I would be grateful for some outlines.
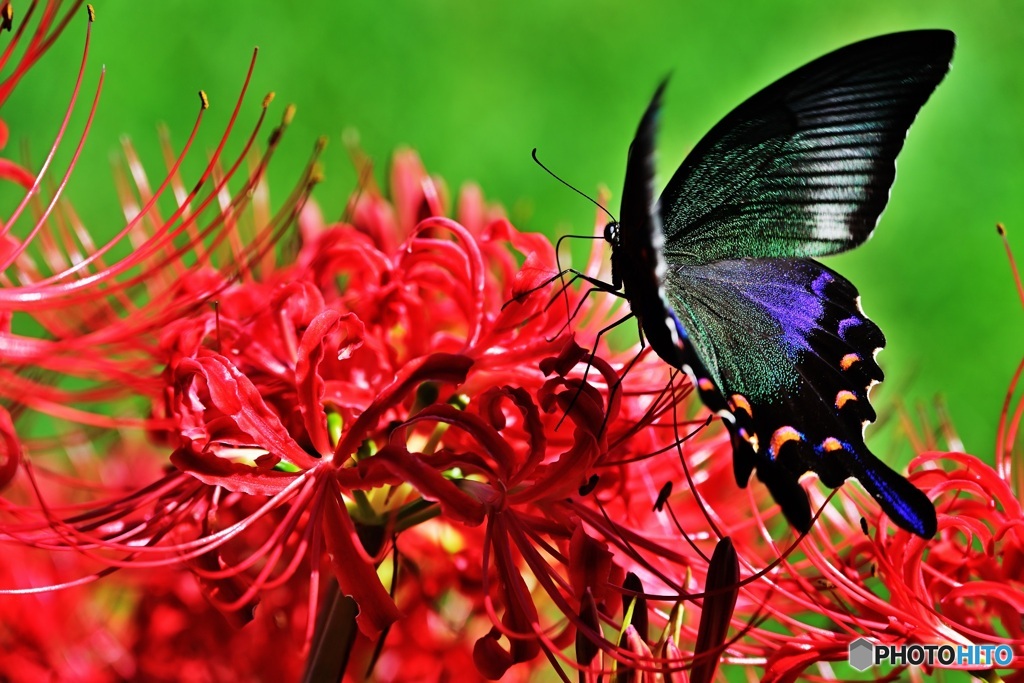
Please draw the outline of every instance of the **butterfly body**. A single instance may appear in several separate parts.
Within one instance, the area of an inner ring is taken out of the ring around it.
[[[936,529],[935,508],[921,492],[872,454],[864,443],[863,428],[876,418],[866,393],[883,375],[873,356],[885,343],[881,330],[862,313],[854,285],[813,258],[853,248],[869,237],[886,203],[895,175],[895,161],[912,120],[947,71],[954,44],[952,32],[935,30],[891,34],[853,44],[809,63],[754,95],[719,122],[688,155],[658,199],[654,187],[654,137],[664,83],[657,89],[630,147],[619,222],[608,225],[604,238],[611,243],[613,287],[621,287],[648,343],[665,362],[688,373],[707,407],[722,415],[732,439],[736,480],[743,487],[755,469],[792,524],[805,532],[811,523],[809,501],[798,479],[811,470],[829,487],[838,487],[850,476],[858,479],[898,525],[928,538]]]

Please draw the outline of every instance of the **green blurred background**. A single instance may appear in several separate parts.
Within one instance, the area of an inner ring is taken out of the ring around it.
[[[246,70],[253,45],[262,49],[240,132],[247,134],[265,91],[277,91],[275,122],[284,102],[296,103],[299,112],[270,174],[272,190],[280,200],[292,186],[318,135],[327,135],[326,180],[314,195],[328,216],[338,216],[356,180],[340,140],[344,128],[358,129],[363,146],[382,166],[396,145],[417,148],[427,166],[454,186],[476,180],[490,199],[504,203],[518,227],[556,234],[590,232],[594,208],[543,173],[530,159],[531,147],[558,173],[588,193],[605,184],[618,193],[627,146],[654,86],[671,71],[660,139],[661,178],[665,181],[699,137],[736,104],[776,78],[823,53],[868,36],[911,28],[944,27],[956,31],[959,42],[951,73],[925,108],[908,139],[890,205],[872,241],[852,254],[827,260],[859,286],[865,309],[887,334],[888,346],[880,358],[888,379],[874,395],[882,413],[899,401],[914,407],[943,396],[968,450],[989,459],[1004,392],[1023,349],[1024,318],[994,225],[1001,220],[1024,257],[1024,225],[1024,5],[1008,1],[855,2],[810,0],[738,3],[565,1],[522,0],[512,3],[429,1],[283,3],[264,0],[154,3],[99,1],[86,82],[93,88],[102,64],[108,70],[97,117],[67,195],[97,236],[109,234],[123,224],[108,170],[123,134],[133,139],[155,183],[163,175],[155,125],[165,122],[179,147],[194,122],[199,87],[205,89],[213,103],[199,143],[200,158],[216,144]],[[36,161],[45,153],[67,104],[84,37],[84,16],[73,25],[1,112],[11,129],[10,150],[27,143]],[[887,443],[885,427],[875,449],[903,461],[912,454],[907,443]],[[84,107],[71,132],[81,131]]]

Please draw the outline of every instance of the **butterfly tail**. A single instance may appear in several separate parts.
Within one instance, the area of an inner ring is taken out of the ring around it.
[[[933,537],[937,529],[937,519],[934,505],[923,492],[902,476],[890,468],[869,452],[860,452],[857,458],[861,471],[852,473],[865,489],[881,506],[889,518],[902,528],[926,539]]]

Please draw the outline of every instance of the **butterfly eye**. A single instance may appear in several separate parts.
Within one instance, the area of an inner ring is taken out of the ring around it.
[[[610,222],[605,226],[604,233],[604,240],[614,247],[619,245],[619,223],[615,222]]]

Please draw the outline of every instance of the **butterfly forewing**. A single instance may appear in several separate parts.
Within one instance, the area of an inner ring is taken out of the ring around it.
[[[916,31],[870,39],[831,53],[793,72],[752,97],[716,125],[687,158],[660,197],[660,215],[651,215],[648,187],[653,178],[654,131],[661,87],[650,105],[630,150],[620,226],[613,244],[613,261],[633,310],[654,350],[671,365],[689,371],[707,407],[724,415],[732,438],[737,482],[743,486],[755,469],[793,525],[806,532],[812,520],[807,495],[797,480],[811,470],[833,488],[851,476],[857,478],[897,524],[926,538],[936,533],[935,510],[926,496],[877,458],[864,446],[863,427],[876,418],[867,396],[869,386],[883,377],[873,355],[885,343],[881,330],[863,315],[854,285],[809,257],[851,248],[867,239],[886,203],[907,128],[948,69],[954,37],[947,31]]]
[[[886,204],[895,173],[895,161],[913,119],[948,70],[954,44],[952,32],[931,30],[879,36],[843,48],[805,65],[756,94],[727,115],[698,144],[672,178],[660,198],[667,245],[664,253],[704,262],[720,259],[751,257],[821,256],[847,250],[868,238]]]
[[[606,237],[612,244],[612,270],[613,286],[617,288],[621,285],[633,311],[642,320],[667,320],[670,312],[665,309],[663,283],[666,273],[666,263],[663,257],[664,238],[654,185],[655,173],[654,139],[661,98],[666,82],[661,83],[644,114],[628,153],[624,187],[620,213],[621,221],[609,225]],[[681,330],[674,326],[659,325],[644,329],[647,341],[662,358],[672,355],[679,346]]]

